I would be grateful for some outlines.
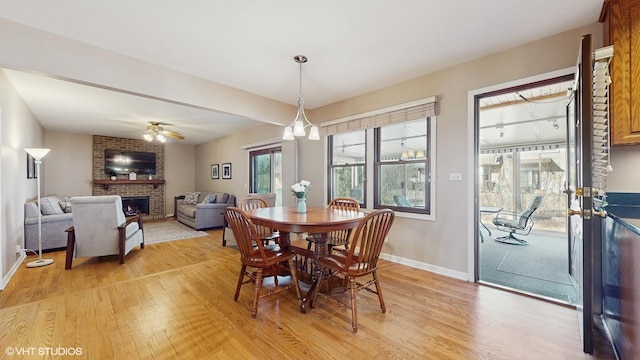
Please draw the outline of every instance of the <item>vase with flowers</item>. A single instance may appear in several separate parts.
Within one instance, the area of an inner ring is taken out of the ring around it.
[[[310,182],[306,180],[301,180],[301,181],[292,185],[291,188],[292,193],[296,198],[296,203],[297,201],[296,207],[298,213],[306,213],[306,203],[307,193],[310,187]]]

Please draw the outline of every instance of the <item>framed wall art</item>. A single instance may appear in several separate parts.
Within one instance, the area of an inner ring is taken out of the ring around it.
[[[211,179],[219,179],[219,164],[212,164],[211,167]]]
[[[231,163],[223,163],[222,166],[222,179],[231,179],[232,177],[232,167]]]
[[[35,160],[31,155],[27,154],[27,179],[33,179],[37,178]]]

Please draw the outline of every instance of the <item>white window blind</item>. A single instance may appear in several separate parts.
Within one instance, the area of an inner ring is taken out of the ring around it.
[[[434,96],[419,105],[407,104],[406,107],[382,109],[371,113],[363,114],[350,118],[328,123],[320,126],[320,134],[324,136],[364,129],[373,128],[410,121],[437,115],[437,102]]]

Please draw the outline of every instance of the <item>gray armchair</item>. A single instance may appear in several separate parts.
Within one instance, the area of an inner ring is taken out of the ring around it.
[[[543,195],[536,195],[531,198],[527,207],[522,211],[518,213],[507,211],[500,211],[492,221],[498,230],[508,232],[508,235],[496,238],[495,241],[516,245],[528,245],[528,241],[514,237],[514,233],[527,236],[533,227],[534,223],[532,216],[535,211],[542,206],[543,199]]]
[[[126,220],[122,207],[122,201],[120,196],[115,195],[111,196],[86,196],[72,197],[70,201],[73,209],[73,226],[66,230],[68,234],[65,269],[71,269],[73,258],[78,257],[94,257],[118,254],[120,264],[124,263],[125,256],[135,247],[139,245],[142,250],[144,246],[144,239],[142,219],[139,215]]]

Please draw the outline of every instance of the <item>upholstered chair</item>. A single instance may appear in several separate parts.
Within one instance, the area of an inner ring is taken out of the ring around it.
[[[142,218],[137,216],[127,219],[123,213],[121,196],[115,195],[110,196],[84,196],[72,197],[70,201],[73,209],[73,226],[67,229],[68,235],[65,269],[71,269],[73,259],[79,257],[94,257],[110,255],[118,255],[119,263],[123,265],[126,254],[139,245],[142,250],[144,246],[144,236]]]

